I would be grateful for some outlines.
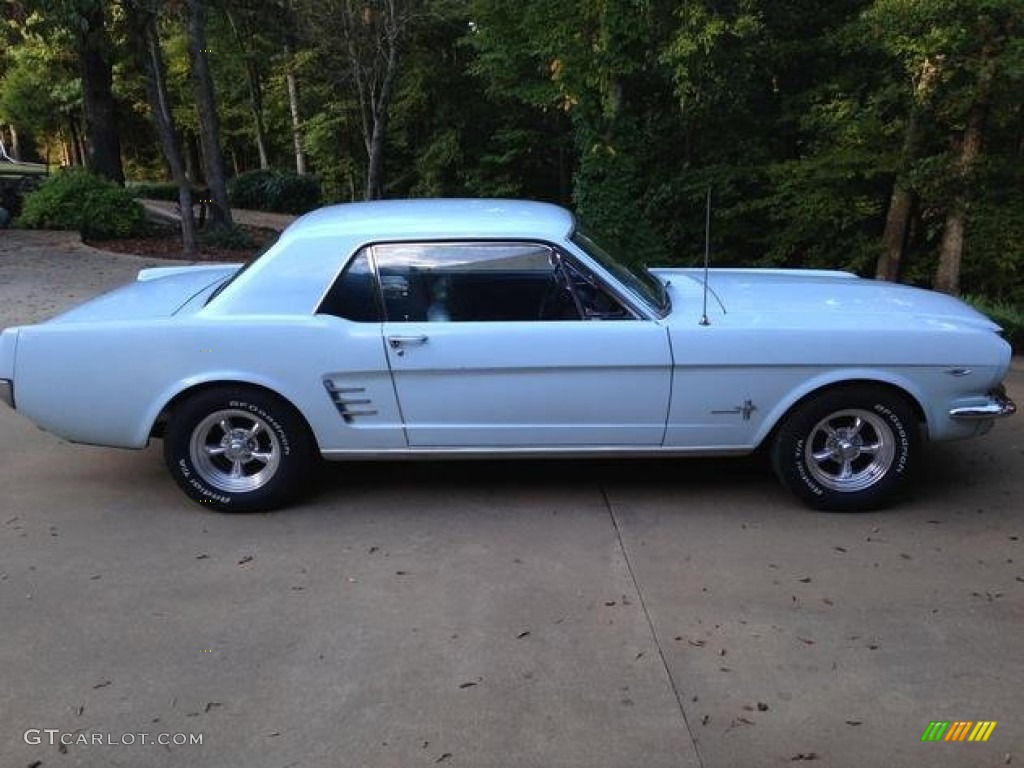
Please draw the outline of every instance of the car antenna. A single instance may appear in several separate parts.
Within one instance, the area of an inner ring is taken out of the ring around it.
[[[707,312],[710,250],[710,234],[712,191],[710,185],[707,190],[705,220],[705,232],[703,296],[703,304],[702,317],[699,324],[707,327],[710,323]]]

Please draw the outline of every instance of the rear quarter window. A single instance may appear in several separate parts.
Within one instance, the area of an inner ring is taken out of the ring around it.
[[[364,250],[355,256],[336,279],[325,295],[317,310],[317,314],[327,314],[357,322],[381,322],[381,316],[376,285],[367,252]]]

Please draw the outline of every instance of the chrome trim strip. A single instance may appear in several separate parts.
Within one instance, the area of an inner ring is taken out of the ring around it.
[[[704,446],[688,448],[652,446],[626,446],[610,447],[560,446],[555,447],[442,447],[381,449],[361,450],[335,449],[321,451],[322,457],[327,460],[343,461],[356,460],[461,460],[502,458],[523,459],[533,459],[564,458],[568,459],[635,458],[651,458],[680,456],[697,457],[725,457],[750,455],[756,446],[727,447],[715,446]]]
[[[15,408],[13,385],[12,380],[0,379],[0,400],[9,407]]]
[[[989,393],[988,402],[982,404],[952,408],[949,412],[950,419],[966,421],[987,420],[1010,417],[1016,413],[1017,408],[1014,402],[1005,394],[1005,390],[1001,388]]]

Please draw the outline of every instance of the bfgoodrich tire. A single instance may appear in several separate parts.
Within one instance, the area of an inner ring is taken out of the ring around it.
[[[240,387],[218,387],[197,392],[174,409],[164,437],[164,457],[172,476],[186,494],[201,505],[227,512],[253,512],[277,509],[295,499],[309,484],[315,456],[314,442],[303,419],[289,403],[264,390]]]
[[[813,508],[829,511],[851,512],[872,510],[889,505],[904,492],[918,463],[921,445],[917,415],[907,401],[897,393],[880,387],[858,386],[827,391],[797,406],[782,423],[771,447],[772,466],[783,485]]]

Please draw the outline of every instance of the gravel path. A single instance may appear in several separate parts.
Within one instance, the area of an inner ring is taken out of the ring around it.
[[[83,244],[77,232],[55,231],[2,230],[0,234],[0,327],[37,322],[125,282],[132,280],[140,269],[156,266],[169,266],[199,262],[190,262],[147,258],[101,251]]]

